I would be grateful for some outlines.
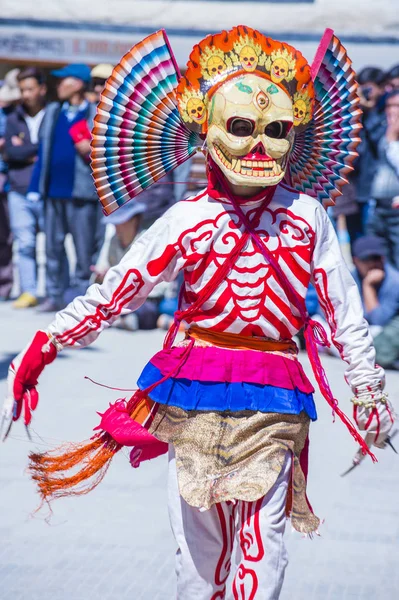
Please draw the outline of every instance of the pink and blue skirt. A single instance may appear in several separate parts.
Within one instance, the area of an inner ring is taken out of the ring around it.
[[[159,382],[148,394],[151,399],[160,404],[178,407],[187,411],[255,411],[297,415],[304,411],[312,421],[318,419],[313,396],[314,389],[295,355],[288,356],[281,353],[265,352],[247,349],[241,350],[221,348],[214,346],[193,346],[188,354],[184,346],[177,346],[159,352],[151,359],[142,372],[138,381],[139,389],[144,390]],[[187,354],[182,363],[182,357]]]

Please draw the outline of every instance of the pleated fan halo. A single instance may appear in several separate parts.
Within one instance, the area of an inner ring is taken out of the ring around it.
[[[311,68],[315,91],[315,107],[312,121],[306,130],[296,135],[290,159],[290,184],[296,189],[315,197],[326,206],[334,204],[334,199],[342,193],[341,188],[347,181],[346,176],[353,169],[352,164],[357,155],[356,148],[360,142],[359,131],[361,127],[361,112],[354,71],[345,49],[331,29],[327,29],[322,39]]]
[[[201,138],[186,127],[182,121],[178,111],[175,92],[180,74],[164,30],[159,30],[134,46],[114,69],[104,88],[94,121],[91,158],[92,172],[98,195],[105,214],[111,213],[188,159],[202,143]]]
[[[179,113],[176,94],[180,73],[165,31],[161,29],[134,46],[114,69],[104,88],[94,121],[91,160],[94,181],[105,214],[110,214],[188,159],[202,146],[203,141],[199,134],[188,129]],[[313,118],[305,130],[296,134],[289,162],[288,183],[299,191],[311,195],[327,206],[339,195],[357,154],[356,149],[360,141],[361,115],[355,75],[345,49],[331,29],[327,29],[322,39],[311,67],[311,72],[315,90],[315,104]]]

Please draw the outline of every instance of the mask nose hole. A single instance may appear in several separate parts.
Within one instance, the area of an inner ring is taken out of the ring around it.
[[[263,155],[267,155],[267,153],[264,146],[262,142],[259,142],[251,151],[251,152],[256,153]]]

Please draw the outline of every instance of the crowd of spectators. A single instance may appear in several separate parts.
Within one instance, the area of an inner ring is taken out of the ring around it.
[[[77,295],[84,293],[90,283],[101,281],[107,268],[117,263],[128,250],[135,239],[174,203],[204,184],[204,175],[199,182],[196,173],[191,174],[191,162],[176,173],[168,175],[140,197],[140,202],[133,202],[110,217],[103,216],[90,172],[90,133],[100,95],[106,80],[112,74],[112,65],[100,64],[91,69],[85,64],[71,64],[51,72],[50,80],[55,88],[56,101],[49,101],[54,89],[49,92],[43,71],[34,67],[13,69],[6,74],[0,89],[0,301],[6,301],[14,294],[13,308],[26,309],[34,307],[43,312],[57,311]],[[176,285],[156,287],[151,297],[136,314],[120,320],[117,326],[133,330],[139,328],[167,327],[177,306]],[[39,300],[36,251],[38,232],[45,233],[46,297]],[[72,237],[75,258],[73,268],[68,259],[65,242],[68,234]],[[106,226],[115,232],[110,241],[108,235],[102,264],[98,267],[98,257],[104,245]],[[175,186],[175,179],[187,180],[187,185]]]
[[[83,64],[72,64],[51,72],[52,80],[56,82],[56,101],[48,102],[48,90],[43,73],[37,68],[14,69],[8,72],[0,89],[0,301],[9,299],[11,291],[15,291],[13,255],[18,266],[18,291],[12,305],[17,309],[32,308],[48,312],[60,309],[75,296],[84,292],[91,282],[101,282],[107,269],[117,263],[128,250],[135,239],[174,203],[206,186],[204,159],[199,155],[140,195],[139,199],[108,217],[103,216],[90,173],[90,132],[98,101],[105,82],[112,72],[112,65],[101,64],[91,69]],[[375,341],[378,362],[386,367],[399,367],[399,289],[399,65],[385,72],[375,67],[366,67],[357,74],[362,115],[361,145],[349,180],[331,213],[333,222],[344,222],[350,240],[353,274],[358,286]],[[156,287],[152,295],[136,314],[121,318],[116,325],[129,330],[168,327],[177,304],[177,284]],[[36,238],[38,231],[45,232],[46,276],[46,297],[39,302],[37,283]],[[71,234],[77,263],[72,272],[65,246],[66,235]],[[319,311],[317,301],[310,289],[308,306],[313,314]],[[96,261],[107,237],[105,257],[100,267]],[[111,239],[105,235],[106,225],[112,229]]]
[[[46,241],[46,297],[39,307],[41,311],[59,310],[64,304],[64,296],[67,290],[85,291],[92,276],[91,267],[95,263],[104,239],[104,223],[90,171],[90,130],[97,106],[86,98],[91,80],[91,72],[89,66],[76,64],[51,72],[56,84],[57,102],[47,102],[47,88],[43,73],[38,68],[14,69],[7,74],[0,90],[0,104],[2,112],[2,144],[3,174],[2,202],[4,215],[9,214],[9,233],[5,228],[1,239],[2,255],[0,270],[1,285],[0,298],[6,301],[13,286],[13,271],[6,259],[10,252],[11,236],[14,241],[18,260],[19,295],[13,305],[18,309],[34,307],[38,304],[36,246],[37,232],[44,231]],[[72,281],[65,246],[65,239],[68,232],[72,236],[76,257],[76,264]]]

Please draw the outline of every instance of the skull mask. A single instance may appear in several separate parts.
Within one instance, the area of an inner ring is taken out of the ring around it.
[[[294,118],[292,100],[285,91],[261,77],[251,74],[247,74],[232,79],[221,86],[213,95],[210,103],[207,142],[210,155],[231,183],[242,186],[266,186],[275,185],[283,180],[294,135],[292,128]]]

